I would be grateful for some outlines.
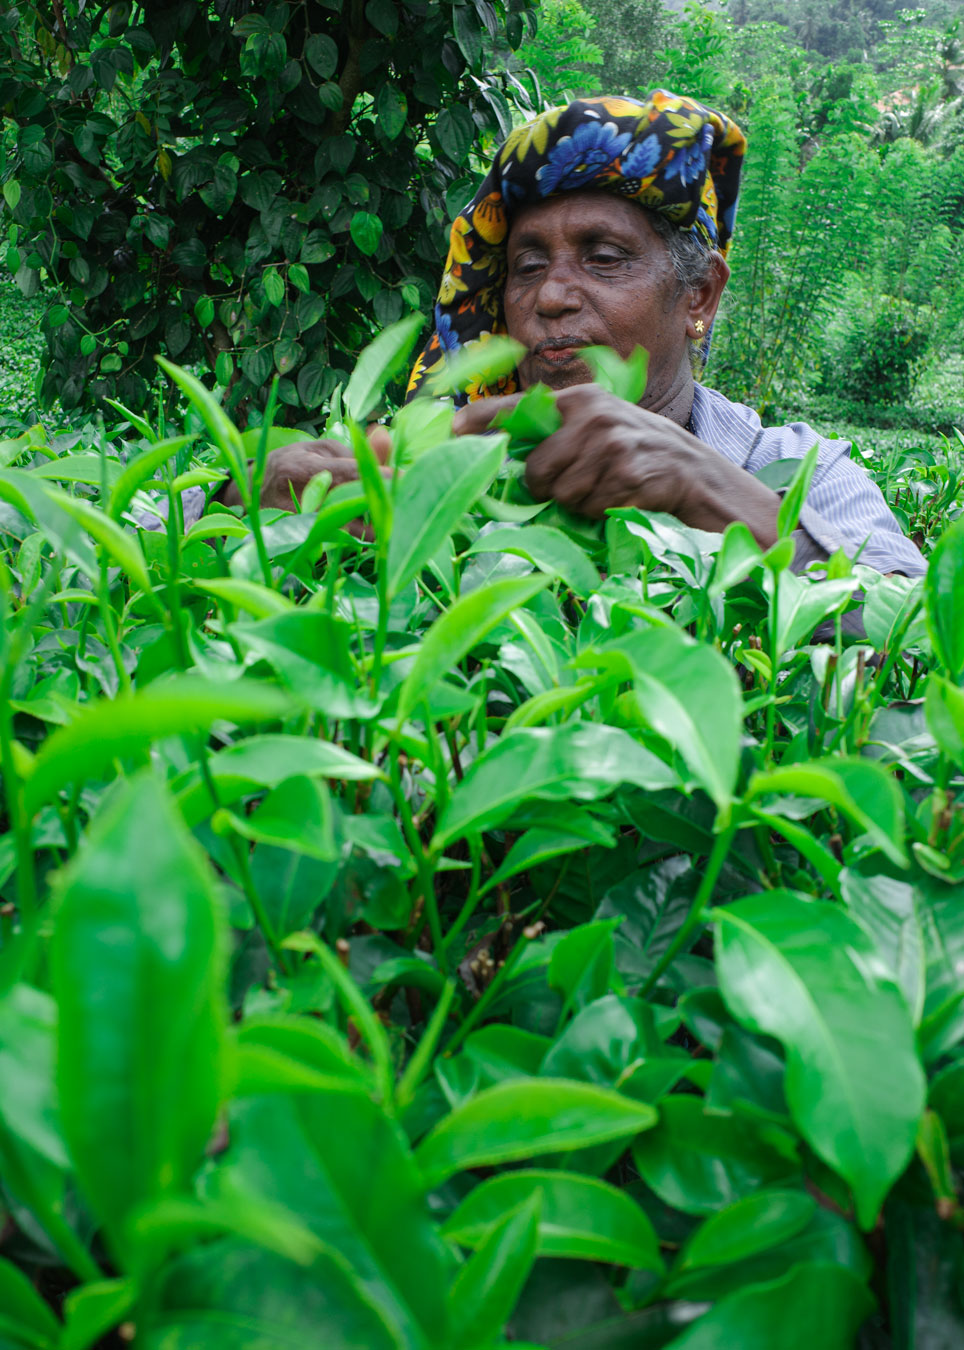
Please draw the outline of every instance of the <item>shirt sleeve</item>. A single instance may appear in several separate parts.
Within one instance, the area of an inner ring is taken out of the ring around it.
[[[817,466],[806,503],[802,509],[799,524],[813,544],[830,554],[841,546],[849,556],[882,573],[900,572],[910,577],[925,574],[927,565],[917,546],[902,532],[882,493],[864,469],[849,457],[850,442],[823,438],[803,423],[798,423],[771,433],[762,430],[745,466],[752,473],[777,458],[802,458],[815,442],[818,446]]]
[[[802,421],[781,427],[764,428],[757,413],[745,405],[732,402],[716,391],[697,384],[690,426],[694,434],[735,464],[753,474],[777,460],[802,458],[816,442],[818,449],[817,469],[796,532],[797,551],[793,566],[799,570],[841,548],[850,556],[882,573],[901,572],[910,577],[924,574],[927,565],[918,548],[905,536],[880,491],[864,469],[849,457],[850,441],[823,437]]]

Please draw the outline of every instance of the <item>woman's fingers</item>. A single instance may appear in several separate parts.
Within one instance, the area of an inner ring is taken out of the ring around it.
[[[367,436],[370,446],[381,464],[387,464],[391,455],[392,445],[391,434],[387,428],[377,423],[369,426],[366,431]]]
[[[512,410],[523,395],[514,394],[476,400],[467,404],[456,412],[453,422],[453,430],[456,435],[479,434],[491,428],[494,419],[500,412]]]

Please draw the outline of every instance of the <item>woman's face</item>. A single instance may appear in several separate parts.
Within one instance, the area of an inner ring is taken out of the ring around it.
[[[690,293],[680,291],[666,244],[654,231],[645,211],[632,203],[608,193],[578,192],[564,194],[524,209],[514,218],[508,240],[504,303],[508,334],[530,348],[519,369],[524,386],[540,382],[557,389],[590,381],[591,374],[579,355],[580,346],[607,345],[625,358],[639,345],[650,353],[648,381],[643,405],[657,411],[671,399],[689,374],[688,323],[693,313]]]

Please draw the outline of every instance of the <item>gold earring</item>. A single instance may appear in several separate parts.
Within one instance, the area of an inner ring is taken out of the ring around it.
[[[694,324],[695,330],[698,335],[702,335],[705,327],[704,323],[702,319],[697,319]]]

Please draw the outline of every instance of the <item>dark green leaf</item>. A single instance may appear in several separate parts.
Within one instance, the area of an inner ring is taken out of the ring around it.
[[[754,1286],[731,1293],[672,1342],[675,1350],[719,1350],[723,1347],[739,1346],[741,1350],[786,1350],[805,1345],[820,1346],[822,1350],[851,1350],[856,1332],[873,1307],[873,1301],[865,1286],[850,1272],[834,1265],[799,1265],[784,1276],[767,1284]]]
[[[741,1119],[710,1114],[699,1096],[673,1095],[661,1101],[659,1126],[639,1138],[633,1148],[633,1158],[645,1182],[665,1203],[690,1214],[706,1214],[724,1208],[766,1186],[794,1179],[801,1171],[788,1135],[768,1126],[756,1127]]]
[[[375,253],[381,240],[383,229],[383,225],[380,218],[368,212],[358,211],[352,216],[349,226],[351,237],[358,249],[366,256],[370,256]]]

